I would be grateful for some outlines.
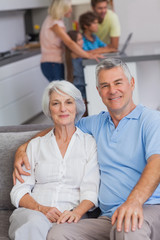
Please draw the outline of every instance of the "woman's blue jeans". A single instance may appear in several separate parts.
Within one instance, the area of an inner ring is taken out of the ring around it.
[[[41,68],[42,72],[46,78],[47,78],[49,82],[56,80],[64,80],[64,64],[60,63],[48,62],[45,62],[41,63]]]

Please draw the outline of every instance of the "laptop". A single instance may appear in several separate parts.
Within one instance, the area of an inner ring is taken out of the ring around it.
[[[125,45],[123,45],[121,50],[117,52],[107,53],[102,54],[106,57],[113,57],[125,55],[125,51],[132,37],[133,33],[130,33],[127,38],[124,44]]]

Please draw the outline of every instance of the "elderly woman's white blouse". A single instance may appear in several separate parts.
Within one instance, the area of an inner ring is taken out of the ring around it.
[[[97,153],[95,140],[88,134],[84,133],[78,128],[72,137],[66,152],[64,158],[62,156],[53,133],[53,130],[43,137],[38,137],[30,141],[27,149],[27,153],[31,166],[31,176],[22,176],[25,182],[21,184],[17,179],[16,185],[12,188],[11,195],[11,199],[12,203],[15,207],[19,207],[19,201],[27,192],[40,204],[47,206],[57,207],[61,211],[73,209],[75,207],[83,200],[91,200],[97,207],[97,200],[99,185],[99,167],[97,161]]]

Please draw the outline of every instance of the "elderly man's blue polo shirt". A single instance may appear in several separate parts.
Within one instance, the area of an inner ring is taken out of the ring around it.
[[[160,113],[157,111],[151,110],[139,104],[133,111],[121,120],[116,129],[108,112],[101,112],[100,114],[81,119],[78,123],[78,127],[83,131],[93,135],[96,140],[97,146],[99,166],[100,168],[101,180],[99,196],[99,207],[101,208],[102,214],[111,217],[118,206],[119,207],[125,201],[140,177],[147,163],[147,159],[154,154],[160,154]],[[153,194],[144,204],[160,204],[160,184]]]

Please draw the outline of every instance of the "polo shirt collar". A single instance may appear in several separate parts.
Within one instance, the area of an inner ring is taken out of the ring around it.
[[[126,118],[131,119],[138,119],[140,116],[144,108],[144,106],[140,104],[136,106],[134,110],[133,108],[133,111],[129,113],[126,117]]]
[[[140,116],[144,108],[144,106],[140,104],[136,106],[135,109],[126,116],[123,118],[134,119],[138,119]],[[106,117],[111,123],[112,121],[111,117],[109,113],[109,112],[106,112]]]

